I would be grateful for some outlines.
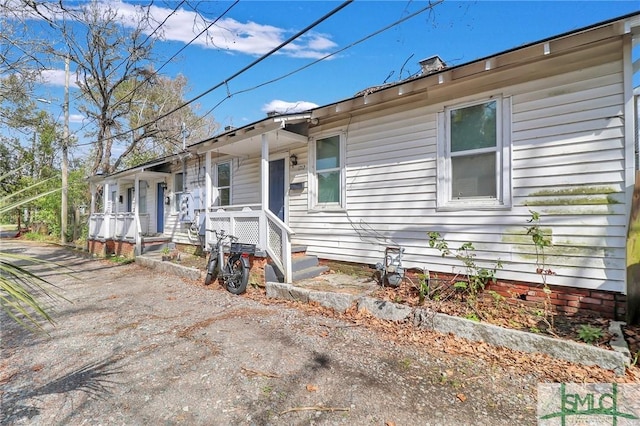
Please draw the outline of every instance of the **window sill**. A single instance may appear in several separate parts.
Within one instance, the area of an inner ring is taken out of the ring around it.
[[[463,203],[457,203],[453,204],[449,204],[442,206],[436,206],[436,212],[460,211],[471,210],[498,211],[496,210],[512,210],[512,205],[494,204],[485,204]]]
[[[336,213],[346,212],[348,210],[344,207],[340,206],[316,206],[308,209],[308,213],[321,213],[325,212]]]

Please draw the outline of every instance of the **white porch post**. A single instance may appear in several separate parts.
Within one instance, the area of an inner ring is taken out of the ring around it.
[[[90,187],[91,200],[90,203],[90,214],[92,214],[96,213],[95,210],[96,199],[95,194],[97,187],[97,185],[91,182]]]
[[[134,193],[132,199],[132,210],[135,214],[135,216],[137,216],[138,210],[137,206],[138,202],[137,201],[139,193],[139,186],[140,182],[139,177],[136,173],[135,177],[134,186]]]
[[[261,208],[263,211],[268,210],[269,206],[269,143],[267,134],[262,134],[261,139],[262,143],[261,160]],[[260,218],[260,237],[259,235],[261,246],[266,250],[268,243],[267,221],[265,215],[261,213]]]
[[[103,211],[104,215],[103,219],[104,233],[104,238],[107,239],[111,236],[110,221],[110,217],[114,210],[114,206],[110,202],[111,184],[105,181],[103,188]]]
[[[138,200],[140,192],[139,190],[140,184],[140,180],[139,175],[135,174],[134,192],[132,202],[132,209],[134,214],[135,232],[135,251],[136,255],[142,255],[142,250],[141,223],[139,217]]]
[[[113,203],[114,204],[113,208],[112,213],[116,214],[120,212],[120,186],[117,182],[114,184],[116,189],[116,194],[115,199]]]
[[[211,151],[207,151],[205,157],[205,195],[204,199],[205,221],[205,248],[209,248],[209,234],[208,230],[211,229],[210,207],[212,206],[212,187],[211,164]]]

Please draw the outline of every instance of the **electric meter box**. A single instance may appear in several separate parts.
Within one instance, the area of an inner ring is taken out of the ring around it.
[[[202,190],[198,188],[193,191],[182,193],[180,198],[179,219],[182,222],[193,222],[196,216],[194,213],[202,208],[203,204]]]

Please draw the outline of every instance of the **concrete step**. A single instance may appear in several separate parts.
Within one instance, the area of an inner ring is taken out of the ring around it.
[[[308,268],[301,270],[299,270],[293,273],[293,277],[292,281],[295,282],[304,280],[314,278],[329,270],[329,268],[325,266],[316,266]]]
[[[319,266],[318,260],[317,256],[308,255],[292,257],[292,262],[293,282],[305,279],[313,278],[328,270],[328,268],[324,266]],[[284,282],[284,274],[275,265],[268,263],[265,267],[265,278],[266,282]]]
[[[317,256],[303,255],[305,256],[297,256],[292,258],[292,271],[294,272],[317,266],[319,264]]]
[[[143,239],[142,244],[142,253],[159,252],[166,247],[172,245],[174,246],[169,248],[171,249],[175,248],[175,244],[171,242],[171,238],[166,238]]]

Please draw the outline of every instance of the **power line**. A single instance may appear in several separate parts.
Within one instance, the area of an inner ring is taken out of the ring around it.
[[[433,8],[444,1],[442,0],[437,0],[411,14],[395,21],[357,40],[342,48],[332,52],[316,60],[273,79],[269,80],[257,85],[228,94],[204,114],[200,119],[201,121],[228,99],[236,95],[249,92],[284,79],[308,68],[320,62],[345,51],[374,37],[388,30]],[[251,67],[274,52],[272,51],[226,80],[179,107],[152,121],[136,128],[111,137],[121,136],[150,124],[165,117],[200,98],[226,83]],[[76,145],[77,146],[86,146],[94,144],[94,141]],[[276,48],[277,49],[282,48],[284,44]],[[298,37],[302,34],[297,34],[294,38]],[[308,31],[308,28],[302,31]],[[290,40],[284,43],[290,43]]]
[[[203,30],[182,47],[173,55],[161,65],[158,69],[147,75],[145,79],[134,87],[131,91],[122,97],[121,100],[116,102],[111,108],[114,108],[120,105],[123,101],[160,72],[163,68],[203,34],[207,31],[221,19],[235,6],[240,2],[237,0],[229,7]],[[78,133],[93,123],[97,121],[97,117],[93,117],[73,134]],[[174,10],[154,31],[154,34],[167,20],[172,15],[178,10],[176,9],[186,1],[183,0]],[[142,127],[155,122],[164,117],[160,117],[153,121],[142,126]],[[125,134],[139,129],[139,127],[122,133]],[[88,143],[75,146],[91,145],[96,142],[90,142]],[[148,36],[142,44],[146,42],[153,33]],[[114,138],[121,135],[117,135],[110,138]],[[124,63],[123,61],[118,67]],[[177,146],[179,144],[173,143]]]
[[[341,53],[376,36],[425,12],[432,9],[443,2],[445,0],[438,0],[429,3],[428,5],[369,34],[364,37],[353,42],[316,60],[273,79],[269,80],[257,85],[244,89],[229,93],[203,115],[200,119],[201,121],[215,110],[228,99],[236,95],[249,92],[284,79],[291,76],[331,57]],[[196,100],[215,89],[221,87],[221,83],[189,102]],[[96,142],[92,141],[78,146],[84,146],[93,144]],[[164,116],[158,118],[158,120],[174,112],[174,110],[169,112]],[[225,82],[231,81],[228,78]],[[151,122],[144,125],[152,124],[153,122]],[[237,77],[236,73],[233,77]],[[133,128],[131,131],[137,130]],[[121,133],[126,134],[127,132]]]
[[[120,137],[145,127],[158,121],[189,105],[213,91],[223,86],[228,85],[229,82],[272,55],[276,52],[292,42],[342,9],[354,1],[352,0],[347,0],[340,5],[288,39],[270,51],[221,82],[215,85],[193,98],[185,102],[179,106],[158,117],[152,121],[146,123],[133,128],[127,131],[102,139],[106,140]]]
[[[329,58],[370,39],[406,21],[431,9],[444,1],[445,0],[438,0],[429,3],[429,5],[386,26],[340,49],[330,53],[320,58],[294,70],[277,77],[254,86],[231,93],[229,93],[200,118],[203,119],[217,108],[228,99],[236,95],[249,92],[284,79],[293,75]]]
[[[156,70],[148,75],[143,81],[135,85],[133,89],[128,93],[122,97],[123,98],[111,107],[114,108],[121,104],[123,99],[125,99],[130,95],[134,93],[138,89],[156,75],[177,56],[196,40],[203,34],[206,32],[214,25],[223,17],[234,7],[240,2],[237,0],[231,5],[225,11],[207,26],[199,33],[181,48],[167,60]],[[183,1],[181,4],[185,2]]]

